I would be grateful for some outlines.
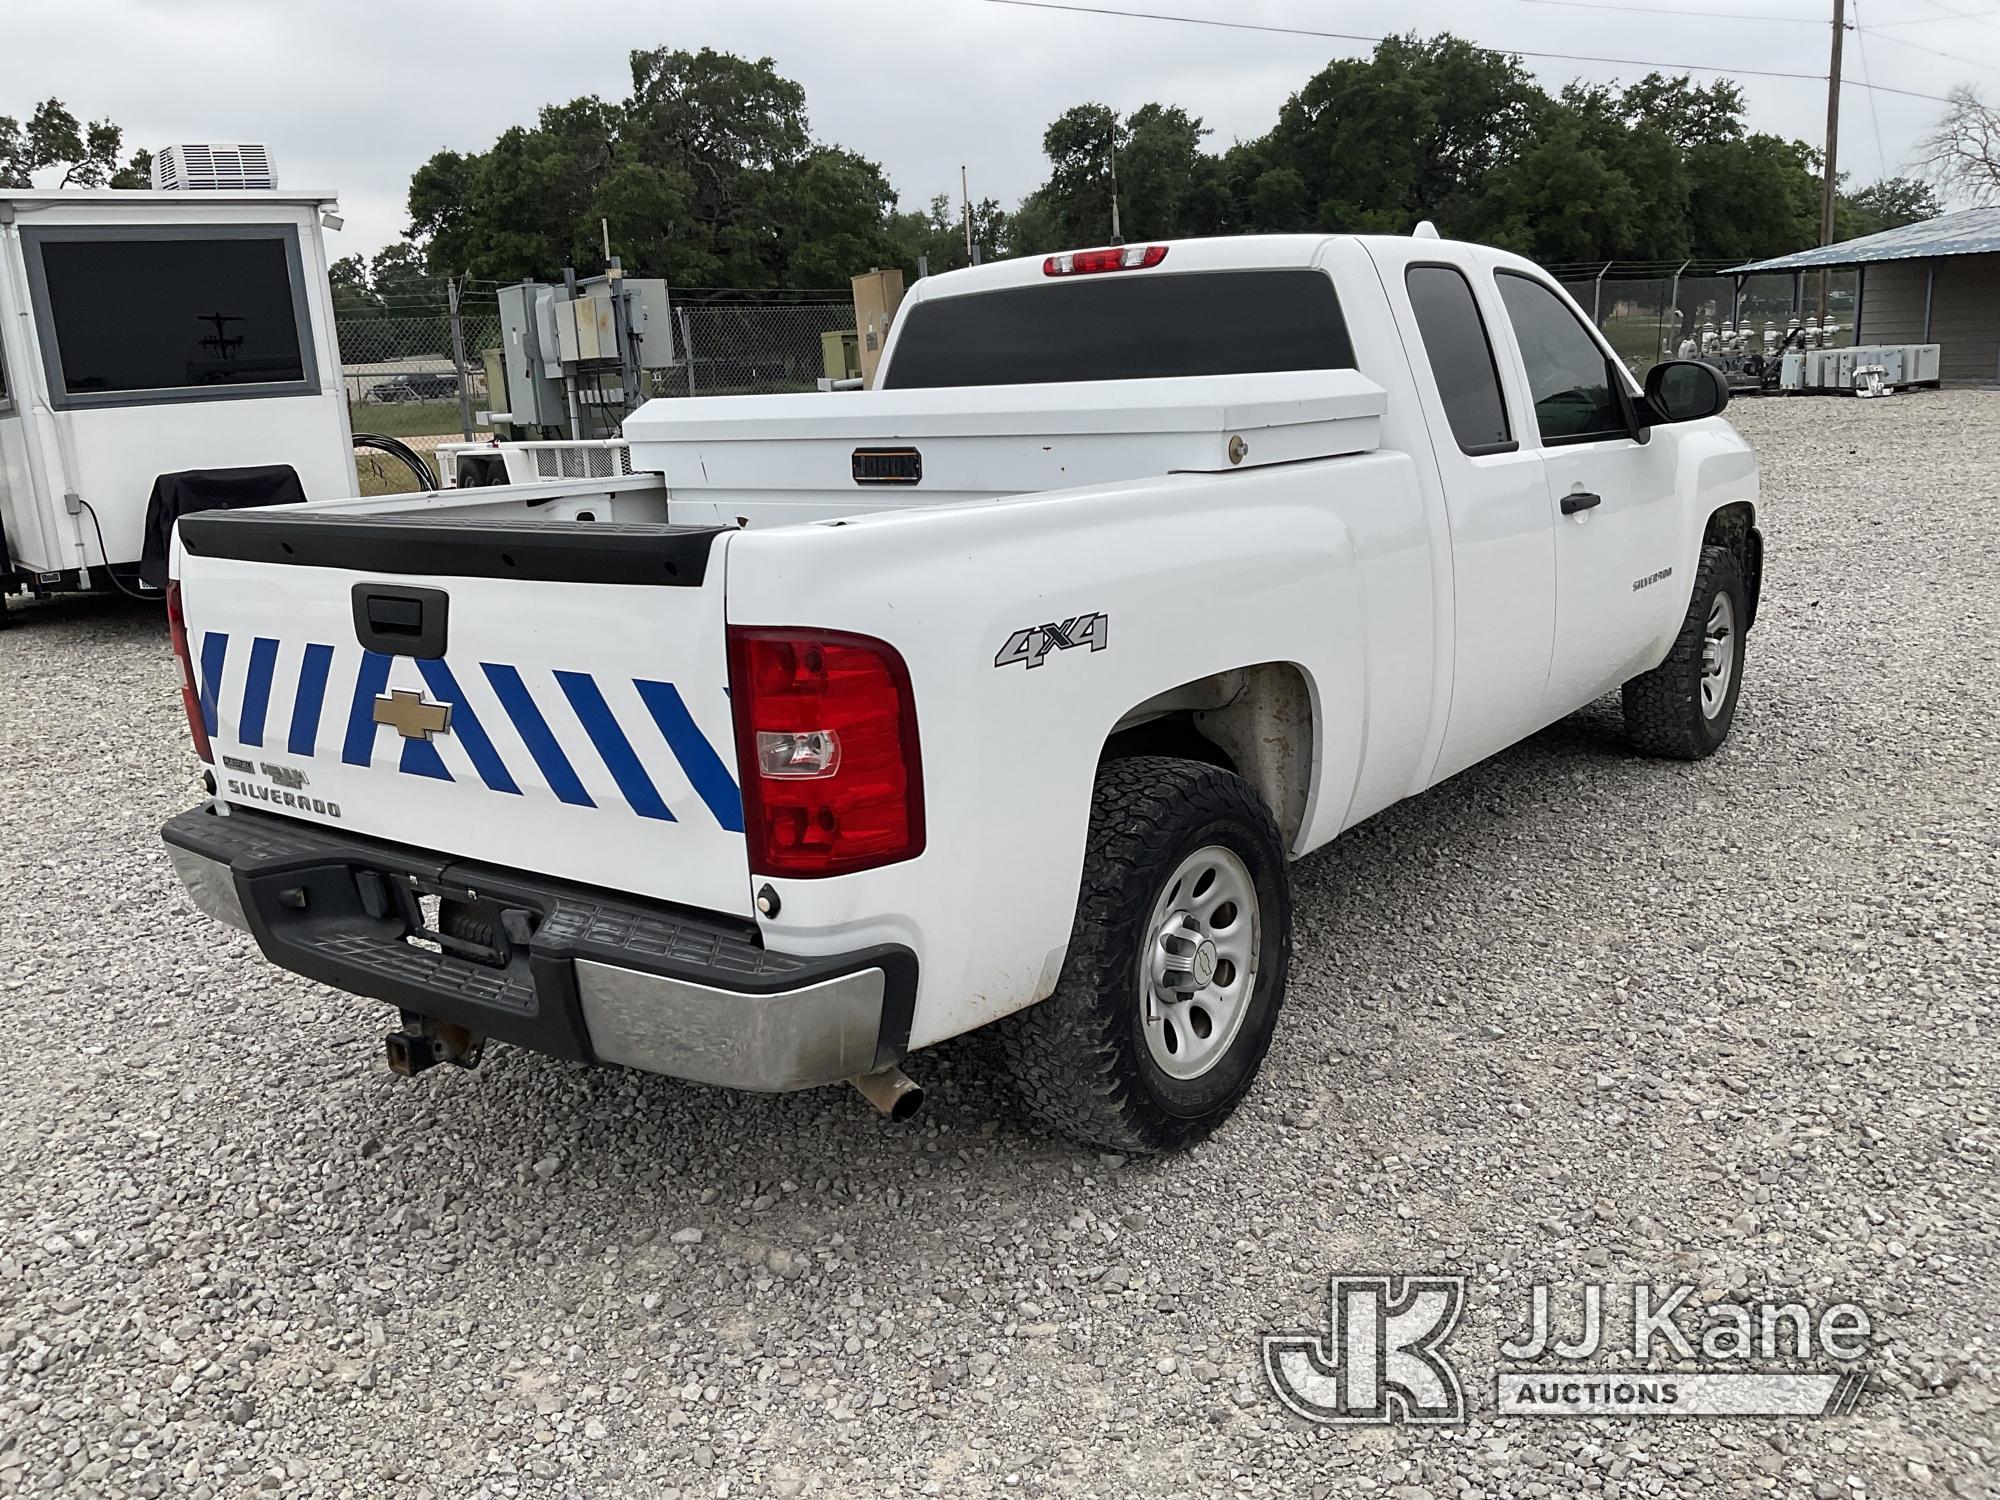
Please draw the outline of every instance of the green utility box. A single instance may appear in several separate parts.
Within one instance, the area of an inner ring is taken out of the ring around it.
[[[861,378],[862,373],[858,329],[828,331],[822,334],[823,364],[826,378],[835,381]]]

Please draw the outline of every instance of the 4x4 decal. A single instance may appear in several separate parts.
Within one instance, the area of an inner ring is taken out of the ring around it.
[[[1046,623],[1012,632],[993,661],[996,668],[1023,662],[1029,670],[1041,666],[1051,650],[1064,650],[1087,645],[1092,652],[1103,650],[1108,646],[1108,614],[1093,612],[1067,619],[1059,623]]]

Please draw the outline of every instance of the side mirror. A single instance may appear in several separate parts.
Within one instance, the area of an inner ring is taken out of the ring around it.
[[[1647,374],[1644,389],[1647,403],[1660,423],[1676,423],[1696,420],[1718,414],[1726,407],[1729,397],[1727,381],[1721,370],[1712,364],[1696,360],[1670,360],[1653,365]]]

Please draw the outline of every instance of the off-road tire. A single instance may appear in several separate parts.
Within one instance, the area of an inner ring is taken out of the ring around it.
[[[1658,667],[1623,684],[1623,714],[1628,737],[1640,752],[1666,758],[1697,760],[1713,754],[1727,739],[1743,681],[1749,613],[1747,594],[1738,561],[1726,547],[1703,546],[1683,624],[1668,656]],[[1704,713],[1701,696],[1705,631],[1717,593],[1729,593],[1734,612],[1734,658],[1726,695],[1713,717]]]
[[[1284,993],[1290,953],[1290,893],[1285,851],[1269,810],[1242,777],[1208,764],[1174,757],[1144,756],[1103,763],[1096,779],[1077,915],[1057,989],[1047,998],[994,1028],[1016,1088],[1028,1111],[1043,1123],[1081,1142],[1122,1152],[1150,1154],[1179,1151],[1202,1139],[1231,1113],[1251,1085],[1268,1048]],[[1169,1077],[1154,1063],[1140,1026],[1148,920],[1165,884],[1186,855],[1219,844],[1243,859],[1257,891],[1261,939],[1257,968],[1241,1029],[1211,1070],[1194,1080]]]

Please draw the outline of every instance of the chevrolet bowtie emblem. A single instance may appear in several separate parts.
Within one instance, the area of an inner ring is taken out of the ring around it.
[[[376,724],[392,726],[403,738],[429,740],[435,735],[449,732],[451,705],[427,703],[421,693],[402,690],[396,690],[373,700],[373,719]]]

